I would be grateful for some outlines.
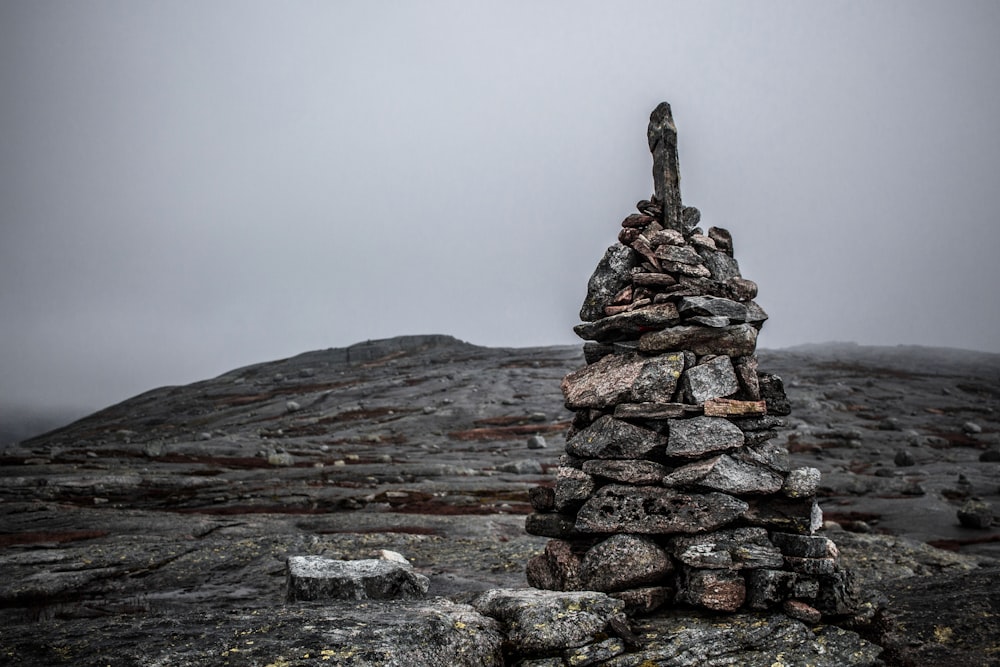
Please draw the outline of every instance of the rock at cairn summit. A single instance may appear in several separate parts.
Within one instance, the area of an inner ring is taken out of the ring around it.
[[[543,553],[528,561],[527,582],[537,588],[568,591],[595,590],[612,594],[633,610],[648,612],[663,604],[687,604],[715,611],[793,610],[797,618],[817,619],[851,612],[851,576],[840,567],[838,549],[828,538],[814,534],[823,525],[815,496],[820,483],[818,469],[789,467],[787,449],[771,441],[790,409],[780,377],[758,371],[755,340],[768,315],[755,301],[757,285],[741,276],[730,232],[715,226],[702,231],[700,211],[682,204],[676,129],[669,104],[661,103],[651,114],[647,137],[653,160],[654,194],[622,221],[617,243],[608,248],[589,281],[576,332],[584,341],[586,366],[566,376],[562,384],[566,407],[576,413],[553,490],[532,494],[535,512],[525,521],[528,532],[551,538]]]

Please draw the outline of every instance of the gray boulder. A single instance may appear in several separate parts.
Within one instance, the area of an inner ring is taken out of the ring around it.
[[[320,556],[292,556],[287,559],[287,601],[350,599],[357,600],[376,599],[422,598],[428,590],[429,581],[426,577],[415,572],[409,564],[387,559],[368,559],[349,561],[332,559]]]

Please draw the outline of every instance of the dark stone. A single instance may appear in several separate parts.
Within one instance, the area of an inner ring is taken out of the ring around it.
[[[704,494],[682,493],[670,489],[647,486],[641,487],[611,484],[601,488],[582,506],[577,515],[576,524],[578,531],[586,533],[617,533],[660,534],[705,532],[719,528],[741,516],[747,507],[747,503],[731,496],[714,492]]]
[[[732,449],[742,446],[744,442],[744,436],[741,430],[726,419],[711,417],[695,417],[671,421],[665,454],[669,456],[687,457],[691,458]]]
[[[715,611],[735,612],[746,600],[746,583],[742,575],[736,571],[714,569],[710,570],[685,568],[683,570],[684,574],[678,595],[678,600]]]
[[[773,569],[757,569],[749,572],[746,577],[748,606],[753,609],[762,610],[782,602],[793,595],[796,581],[798,575],[788,571]]]
[[[614,346],[609,344],[604,344],[592,341],[588,341],[584,343],[583,349],[585,360],[588,365],[596,362],[615,351]]]
[[[683,209],[681,200],[679,163],[677,149],[677,130],[673,120],[670,105],[663,101],[652,111],[647,131],[648,145],[653,157],[653,166],[652,170],[655,199],[660,202],[663,210],[662,221],[665,228],[684,232]]]
[[[575,516],[556,513],[545,513],[537,512],[525,516],[525,531],[529,534],[544,537],[569,540],[583,536],[575,529]]]
[[[699,253],[712,279],[721,282],[726,282],[732,279],[741,277],[738,262],[734,257],[723,251],[717,251],[703,250]]]
[[[794,534],[774,532],[771,539],[775,546],[786,556],[801,558],[818,559],[829,558],[834,559],[838,557],[839,553],[833,542],[824,536]]]
[[[646,353],[657,353],[681,350],[688,350],[698,355],[716,354],[734,357],[745,356],[753,353],[756,343],[757,331],[751,325],[743,324],[722,328],[711,328],[696,326],[677,326],[662,330],[643,334],[639,340],[639,351]]]
[[[767,431],[763,432],[752,432],[745,435],[748,441],[745,446],[731,453],[733,457],[739,460],[763,466],[781,475],[786,475],[790,472],[790,456],[787,448],[779,443],[768,442],[766,439],[760,442],[751,442],[761,435],[770,436],[774,431]],[[783,489],[789,485],[788,477],[786,476]]]
[[[570,454],[585,458],[616,459],[635,459],[648,458],[658,452],[662,451],[666,443],[666,438],[656,432],[607,416],[603,416],[568,440],[566,448]]]
[[[961,525],[965,527],[979,529],[988,529],[992,526],[993,520],[993,511],[991,505],[981,500],[973,498],[965,501],[961,508],[957,511],[957,517]]]
[[[589,549],[583,558],[580,571],[583,584],[587,589],[605,592],[618,591],[658,583],[673,571],[673,566],[667,553],[651,539],[634,535],[620,534],[612,536]]]
[[[595,479],[581,470],[569,467],[561,466],[557,470],[554,498],[555,509],[559,512],[570,512],[578,507],[591,496],[596,487]]]
[[[536,511],[543,512],[554,510],[555,495],[554,488],[542,486],[536,486],[529,489],[529,500],[532,506]]]
[[[746,322],[749,315],[748,306],[743,303],[724,298],[708,296],[693,296],[691,297],[683,297],[678,304],[678,311],[681,317],[685,319],[696,316],[720,316],[728,319],[730,323],[735,324]]]
[[[630,248],[620,244],[615,244],[608,249],[590,278],[588,284],[588,292],[579,314],[581,321],[592,321],[604,316],[604,308],[620,291],[631,283],[631,270],[639,264],[637,254]]]
[[[761,398],[766,402],[768,414],[779,416],[785,416],[791,414],[791,407],[784,389],[783,382],[779,376],[767,373],[759,373],[758,376]]]
[[[984,462],[1000,462],[1000,449],[993,448],[985,451],[981,453],[979,457],[979,461]]]
[[[916,463],[915,459],[909,451],[905,450],[898,450],[894,457],[894,462],[897,467],[907,467],[914,466]]]

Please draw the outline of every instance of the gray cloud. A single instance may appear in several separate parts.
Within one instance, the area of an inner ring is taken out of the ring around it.
[[[679,128],[684,200],[702,209],[704,223],[731,228],[744,275],[760,283],[760,302],[772,316],[760,340],[768,348],[822,340],[942,345],[1000,352],[995,181],[1000,171],[1000,87],[998,83],[1000,8],[993,2],[759,3],[712,2],[318,3],[213,2],[201,3],[64,2],[0,4],[0,369],[0,402],[102,405],[156,386],[194,381],[248,363],[396,334],[443,332],[483,345],[569,344],[588,275],[635,202],[652,192],[644,125],[659,100],[670,100]]]

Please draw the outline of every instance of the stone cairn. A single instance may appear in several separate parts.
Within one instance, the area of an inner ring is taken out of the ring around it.
[[[526,520],[527,532],[551,538],[542,553],[528,561],[528,584],[540,589],[601,591],[623,600],[631,614],[647,613],[666,604],[686,604],[717,611],[778,608],[807,622],[852,612],[850,575],[839,567],[837,547],[828,538],[815,534],[823,522],[815,497],[821,473],[815,468],[790,468],[787,448],[772,441],[790,408],[779,376],[759,372],[754,346],[767,315],[754,301],[757,285],[741,277],[729,231],[716,227],[701,231],[699,210],[681,204],[676,131],[669,104],[661,103],[651,114],[647,138],[653,159],[654,195],[623,221],[618,243],[609,248],[590,279],[576,332],[583,340],[587,366],[566,376],[561,385],[567,407],[576,414],[553,486],[531,489],[533,512]]]

